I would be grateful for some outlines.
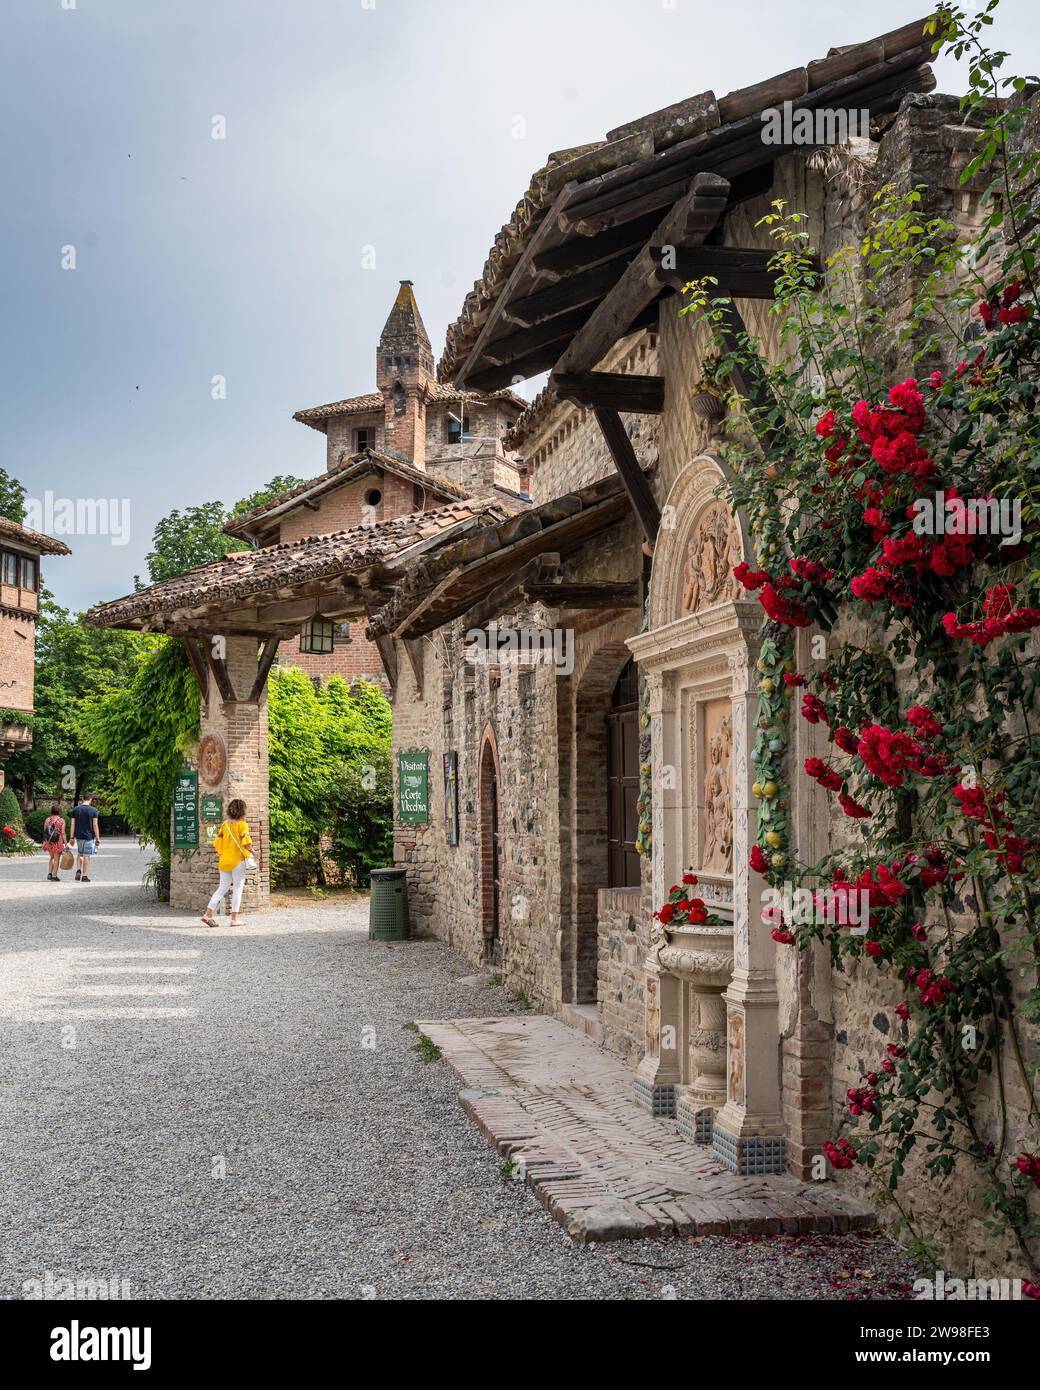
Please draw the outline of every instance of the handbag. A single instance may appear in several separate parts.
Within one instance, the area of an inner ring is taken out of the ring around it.
[[[229,821],[225,821],[224,824],[228,832],[239,851],[244,856],[243,861],[248,872],[256,871],[259,867],[256,860],[251,853],[247,855],[234,832]]]
[[[59,863],[60,869],[68,870],[72,868],[75,862],[74,855],[67,849],[62,852]]]

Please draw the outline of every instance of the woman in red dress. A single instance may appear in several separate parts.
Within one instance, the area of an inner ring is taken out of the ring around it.
[[[43,846],[50,858],[48,881],[60,881],[58,872],[61,856],[66,849],[66,822],[59,805],[52,805],[50,814],[44,822],[43,832],[44,840]]]

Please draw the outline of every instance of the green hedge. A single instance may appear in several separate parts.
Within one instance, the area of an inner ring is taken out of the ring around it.
[[[22,829],[24,821],[23,814],[14,793],[10,787],[4,787],[0,792],[0,826],[9,825],[16,829]]]

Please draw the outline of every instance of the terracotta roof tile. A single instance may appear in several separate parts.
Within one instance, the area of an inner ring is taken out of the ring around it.
[[[44,554],[67,555],[71,553],[69,547],[63,542],[45,534],[33,530],[8,518],[0,516],[0,537],[7,536],[13,541],[17,541]]]
[[[446,506],[382,522],[260,549],[232,553],[216,561],[152,585],[126,597],[95,606],[83,618],[87,624],[99,627],[139,627],[161,629],[172,612],[220,603],[233,607],[276,590],[317,580],[361,572],[375,565],[389,562],[425,540],[466,521],[486,515],[494,521],[508,514],[493,498],[454,501]]]

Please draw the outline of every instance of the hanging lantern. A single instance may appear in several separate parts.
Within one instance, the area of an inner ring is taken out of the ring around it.
[[[319,616],[315,616],[304,623],[301,632],[299,650],[303,654],[326,655],[332,653],[334,645],[335,624],[328,620]]]

